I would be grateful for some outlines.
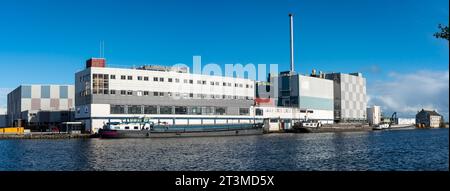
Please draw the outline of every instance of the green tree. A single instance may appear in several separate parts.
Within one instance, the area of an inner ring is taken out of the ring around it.
[[[441,31],[434,34],[434,35],[436,38],[440,38],[444,39],[449,40],[449,28],[448,26],[444,26],[440,24],[439,25],[438,27]]]

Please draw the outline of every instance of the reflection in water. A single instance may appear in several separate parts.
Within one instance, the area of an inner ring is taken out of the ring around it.
[[[189,138],[169,139],[129,139],[107,140],[99,139],[77,140],[0,140],[0,170],[12,170],[16,171],[27,170],[131,170],[135,171],[194,170],[231,170],[236,171],[257,170],[296,171],[327,170],[448,170],[448,129],[422,130],[346,133],[300,134],[272,134],[261,136]]]

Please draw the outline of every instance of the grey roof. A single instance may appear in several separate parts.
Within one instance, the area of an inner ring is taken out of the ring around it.
[[[422,109],[422,111],[427,113],[432,116],[442,116],[440,114],[435,111],[431,111]]]

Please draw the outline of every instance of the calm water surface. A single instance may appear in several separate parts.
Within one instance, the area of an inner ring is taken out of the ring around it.
[[[437,129],[435,130],[402,130],[378,132],[305,134],[274,134],[259,136],[233,137],[157,139],[131,139],[109,140],[98,139],[78,140],[0,140],[0,171],[40,171],[44,170],[57,171],[61,170],[78,171],[106,170],[110,171],[123,170],[143,171],[166,170],[227,170],[238,171],[271,170],[280,171],[347,170],[375,170],[387,171],[430,170],[449,171],[449,129]]]

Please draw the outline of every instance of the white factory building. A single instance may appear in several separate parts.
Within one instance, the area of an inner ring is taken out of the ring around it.
[[[252,108],[255,96],[255,84],[253,80],[238,78],[193,74],[186,68],[181,68],[150,66],[138,68],[107,68],[104,59],[92,59],[87,61],[87,68],[75,74],[76,109],[75,118],[85,123],[86,129],[96,133],[109,120],[138,117],[169,118],[219,118],[250,119],[253,112]],[[169,119],[167,123],[173,123]],[[249,122],[243,120],[239,122]]]

